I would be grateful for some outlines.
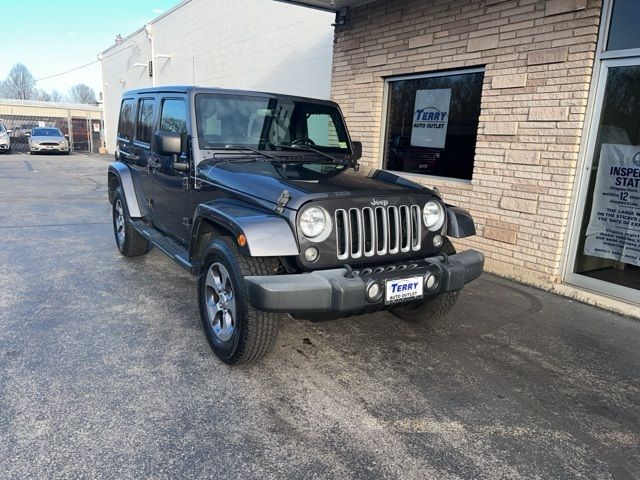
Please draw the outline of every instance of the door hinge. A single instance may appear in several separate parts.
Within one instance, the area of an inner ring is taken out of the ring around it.
[[[188,190],[190,189],[189,178],[190,177],[187,176],[183,177],[182,182],[183,190]]]
[[[150,208],[151,206],[152,208],[153,202],[152,198],[148,198],[147,200],[147,204]]]
[[[186,227],[188,227],[192,226],[193,222],[193,218],[183,217],[182,222]]]

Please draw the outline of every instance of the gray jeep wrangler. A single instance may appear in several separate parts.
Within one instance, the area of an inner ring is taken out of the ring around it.
[[[239,364],[257,360],[267,353],[277,338],[279,314],[315,320],[386,310],[407,321],[434,321],[448,313],[464,285],[481,275],[484,255],[471,249],[457,254],[448,237],[460,238],[476,234],[473,220],[465,210],[445,204],[439,193],[386,171],[360,168],[361,144],[350,139],[341,111],[334,102],[273,94],[192,87],[158,87],[127,92],[123,96],[118,127],[116,159],[108,168],[109,201],[112,205],[114,234],[118,250],[125,256],[141,256],[155,246],[198,278],[198,295],[202,326],[213,351],[226,363]]]

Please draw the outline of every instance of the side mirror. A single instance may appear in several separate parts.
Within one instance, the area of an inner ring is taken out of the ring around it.
[[[359,160],[362,156],[362,143],[359,141],[353,141],[352,144],[352,154],[351,156],[352,160]]]
[[[64,134],[64,136],[68,141],[69,137],[69,134]]]
[[[30,132],[26,132],[25,135],[26,137],[30,137],[31,135],[31,133]]]
[[[180,133],[166,132],[156,132],[155,137],[155,144],[157,152],[162,155],[180,155],[182,152],[182,139]]]
[[[8,134],[11,134],[12,132],[12,130],[8,129],[10,130],[6,130],[7,135]]]

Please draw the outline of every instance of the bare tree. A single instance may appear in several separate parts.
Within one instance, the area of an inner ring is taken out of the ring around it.
[[[69,98],[71,102],[76,103],[91,104],[96,103],[96,95],[94,90],[90,87],[85,84],[78,84],[71,87],[68,94]]]
[[[38,98],[38,93],[35,87],[36,80],[25,65],[18,63],[13,66],[6,79],[0,83],[0,97],[14,99],[29,100]]]
[[[55,89],[50,92],[51,101],[54,102],[65,102],[66,100],[65,95],[60,92],[59,90]]]
[[[51,101],[51,95],[47,92],[44,90],[41,89],[37,91],[37,96],[38,100],[45,101]]]

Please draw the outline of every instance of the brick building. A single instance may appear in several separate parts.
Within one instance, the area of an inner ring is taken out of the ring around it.
[[[640,315],[640,148],[640,29],[640,3],[636,0],[300,0],[289,3],[336,11],[331,97],[343,107],[352,136],[364,143],[364,163],[397,172],[423,184],[438,187],[448,201],[472,210],[479,235],[459,243],[485,252],[488,271],[627,313]]]

